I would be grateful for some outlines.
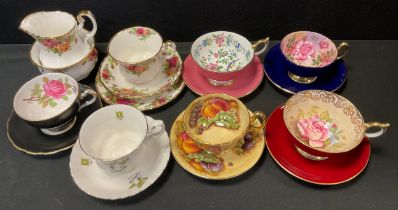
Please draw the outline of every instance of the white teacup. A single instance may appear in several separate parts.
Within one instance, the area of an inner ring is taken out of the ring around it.
[[[163,69],[162,65],[162,61],[172,57],[175,50],[176,50],[176,46],[174,42],[170,41],[163,42],[163,40],[159,33],[152,29],[147,27],[136,26],[134,27],[127,28],[119,32],[111,38],[108,47],[108,53],[120,66],[121,74],[128,80],[137,84],[142,84],[151,81],[156,75],[159,72]]]
[[[82,149],[87,155],[96,160],[96,163],[107,172],[114,173],[125,173],[133,170],[139,161],[146,161],[139,158],[142,150],[142,146],[146,141],[158,136],[164,132],[165,128],[163,121],[159,120],[155,120],[145,115],[135,108],[125,105],[118,104],[108,106],[98,110],[89,116],[83,124],[80,131],[79,138],[79,142]]]

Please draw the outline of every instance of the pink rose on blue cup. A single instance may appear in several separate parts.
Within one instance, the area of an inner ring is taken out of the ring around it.
[[[337,129],[336,125],[334,123],[330,123],[321,119],[320,119],[319,115],[314,115],[310,117],[305,119],[300,119],[297,124],[297,126],[301,136],[309,141],[309,145],[312,147],[321,147],[325,146],[325,144],[326,140],[331,139],[333,138],[335,133]]]
[[[62,82],[58,80],[49,80],[48,82],[43,84],[43,88],[46,96],[53,97],[53,98],[58,99],[65,95],[66,91],[67,93],[67,88],[65,84]]]
[[[314,56],[315,52],[315,45],[311,41],[307,41],[301,40],[297,42],[295,46],[292,54],[295,59],[298,60],[302,61]]]

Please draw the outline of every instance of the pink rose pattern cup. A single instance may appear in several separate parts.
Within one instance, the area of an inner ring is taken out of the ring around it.
[[[67,77],[60,77],[57,79],[50,79],[43,75],[43,83],[41,88],[39,84],[40,83],[36,83],[31,90],[31,94],[29,98],[22,99],[29,103],[36,102],[41,105],[42,108],[53,107],[58,106],[60,100],[68,101],[70,96],[74,96],[77,92],[77,88],[71,85],[68,81]]]

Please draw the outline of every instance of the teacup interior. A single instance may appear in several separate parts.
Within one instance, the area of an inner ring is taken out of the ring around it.
[[[245,67],[252,60],[254,51],[251,44],[247,39],[240,35],[235,33],[224,31],[219,31],[215,32],[211,32],[203,35],[194,41],[191,50],[191,54],[196,63],[202,68],[210,71],[219,72],[230,72],[237,71]]]
[[[287,35],[283,38],[280,45],[282,52],[287,59],[295,64],[299,66],[315,68],[322,67],[326,66],[332,63],[336,58],[338,53],[335,45],[330,39],[323,35],[315,32],[305,31],[297,31],[299,32],[294,32]]]
[[[22,22],[20,26],[23,30],[27,31],[30,33],[43,38],[49,37],[49,38],[61,36],[66,34],[72,30],[76,26],[76,21],[74,17],[70,14],[65,12],[57,11],[50,11],[46,12],[38,12],[28,15]]]
[[[34,78],[25,83],[17,92],[14,97],[13,104],[16,114],[23,119],[30,121],[41,121],[53,118],[59,115],[69,108],[75,101],[78,95],[78,84],[73,78],[67,75],[59,73],[50,73],[41,75]]]
[[[357,146],[362,141],[364,129],[362,116],[352,103],[346,99],[336,94],[325,91],[312,90],[300,92],[293,96],[286,102],[283,115],[285,124],[292,135],[303,144],[317,150],[330,153],[337,153],[349,151]]]
[[[228,95],[222,94],[208,94],[210,95],[203,96],[197,99],[190,104],[184,113],[184,126],[191,137],[203,144],[211,146],[218,146],[228,144],[238,138],[243,136],[249,124],[249,113],[245,105],[239,100]],[[219,118],[230,117],[228,116],[238,119],[235,123],[237,127],[230,127],[223,125],[222,120],[215,120]],[[211,122],[207,128],[201,128],[203,124],[199,122],[204,119],[206,119],[207,123]],[[222,117],[223,113],[230,113],[226,116]],[[197,122],[192,126],[191,121]],[[201,133],[197,131],[201,129]]]
[[[115,59],[120,62],[131,63],[135,63],[139,62],[144,61],[156,55],[160,50],[162,46],[163,42],[162,38],[157,32],[152,29],[145,27],[130,27],[132,28],[125,29],[115,35],[111,40],[108,47],[108,51],[111,56]]]
[[[79,137],[81,146],[84,152],[94,158],[102,160],[116,160],[136,150],[141,144],[146,136],[147,126],[145,116],[139,111],[131,107],[124,105],[111,105],[98,110],[90,116],[87,119],[82,126]]]

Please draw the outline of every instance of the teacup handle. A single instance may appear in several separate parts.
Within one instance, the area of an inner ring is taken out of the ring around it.
[[[265,126],[267,121],[267,117],[266,116],[263,112],[258,111],[254,111],[256,112],[253,112],[253,114],[250,118],[250,126],[254,128],[259,128],[263,129]],[[259,120],[261,124],[259,126],[255,125],[255,121],[258,119]]]
[[[92,104],[96,101],[97,97],[97,96],[96,92],[90,89],[87,89],[83,91],[84,92],[80,94],[79,100],[80,105],[78,111],[82,111],[80,110],[83,109],[83,108],[88,106]],[[89,95],[92,95],[92,98],[91,99],[86,101],[82,104],[80,102],[82,100]]]
[[[380,136],[384,134],[389,126],[390,126],[390,123],[373,122],[369,122],[364,124],[366,130],[370,128],[375,127],[379,128],[381,130],[371,133],[366,132],[365,135],[366,137],[371,138],[375,138]]]
[[[164,56],[163,59],[168,59],[173,57],[174,55],[175,50],[176,52],[176,46],[175,42],[171,41],[172,40],[168,40],[164,42],[162,47],[162,51]]]
[[[336,59],[340,59],[342,58],[348,53],[350,46],[347,42],[341,42],[337,48],[337,55]]]
[[[265,52],[265,51],[269,45],[269,37],[265,37],[267,38],[259,40],[257,42],[252,45],[253,50],[255,51],[254,54],[255,55],[260,55]],[[256,49],[259,45],[263,44],[265,45],[258,51],[256,51]]]
[[[148,116],[145,116],[145,117],[147,121],[148,126],[147,137],[159,137],[165,130],[165,126],[162,120],[155,120],[152,118]]]
[[[87,34],[86,35],[84,42],[87,42],[88,40],[88,39],[92,38],[95,34],[97,30],[97,23],[94,16],[91,12],[92,11],[86,10],[81,10],[77,16],[77,20],[79,24],[78,25],[78,30],[82,30],[84,28],[84,24],[85,20],[83,17],[85,16],[89,18],[91,20],[92,24],[93,27],[91,31]]]

